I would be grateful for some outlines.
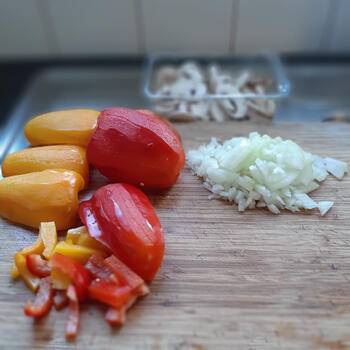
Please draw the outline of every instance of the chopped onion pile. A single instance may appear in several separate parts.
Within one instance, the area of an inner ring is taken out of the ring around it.
[[[222,198],[237,203],[239,212],[248,209],[266,207],[274,214],[280,213],[280,209],[287,209],[293,212],[303,209],[309,209],[318,208],[322,216],[333,206],[333,201],[326,201],[316,202],[306,194],[319,187],[319,182],[323,181],[330,173],[340,180],[348,170],[347,163],[330,158],[323,158],[304,151],[297,144],[290,140],[284,140],[279,137],[274,138],[254,132],[250,134],[248,138],[241,137],[229,139],[221,145],[214,137],[208,145],[202,145],[196,150],[190,150],[187,154],[188,163],[196,175],[204,179],[204,187],[213,193],[209,198]]]

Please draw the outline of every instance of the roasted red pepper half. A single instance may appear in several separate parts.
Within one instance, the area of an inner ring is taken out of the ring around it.
[[[152,281],[157,271],[161,264],[164,252],[164,241],[162,228],[158,218],[150,202],[145,194],[140,190],[132,185],[119,183],[107,185],[97,190],[90,200],[82,202],[79,207],[79,213],[82,221],[86,226],[90,235],[105,245],[122,261],[137,274],[147,281]]]
[[[80,320],[79,303],[77,295],[77,291],[74,285],[69,285],[68,289],[67,290],[67,296],[69,300],[69,309],[67,318],[66,329],[66,333],[65,331],[66,338],[69,338],[77,336],[79,327]]]
[[[131,296],[131,292],[130,287],[126,286],[118,286],[113,283],[102,280],[96,279],[90,284],[89,289],[89,294],[90,298],[97,300],[101,302],[112,306],[116,308],[120,308],[127,303]]]
[[[73,283],[76,289],[77,294],[80,301],[86,301],[88,297],[88,287],[91,281],[91,275],[89,271],[82,265],[76,261],[65,256],[59,253],[55,253],[49,262],[49,265],[51,268],[58,269],[69,277]]]
[[[87,148],[87,156],[88,162],[95,166],[101,173],[114,182],[125,182],[139,186],[143,186],[151,188],[167,188],[172,186],[176,181],[185,163],[185,154],[180,140],[167,123],[158,118],[146,113],[124,108],[109,108],[102,111],[99,116],[97,128],[93,133]]]
[[[46,277],[50,275],[51,270],[49,266],[48,267],[48,262],[42,258],[39,254],[30,254],[26,256],[26,262],[28,270],[34,275],[43,278],[41,277]]]
[[[53,301],[54,291],[51,287],[51,277],[46,277],[41,279],[40,280],[39,289],[35,297],[34,304],[29,301],[27,303],[24,310],[26,316],[33,317],[41,317],[45,315],[50,311]]]

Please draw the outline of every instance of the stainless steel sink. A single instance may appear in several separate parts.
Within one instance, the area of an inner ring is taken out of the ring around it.
[[[50,69],[43,71],[35,77],[17,105],[7,118],[0,130],[0,163],[7,154],[24,148],[28,145],[23,133],[23,127],[28,120],[39,114],[54,110],[77,108],[90,108],[100,110],[106,107],[121,106],[132,108],[149,108],[149,101],[142,95],[142,67],[121,67],[119,68],[70,68]],[[292,89],[289,97],[279,101],[275,120],[282,121],[321,121],[335,114],[350,114],[350,64],[329,64],[298,63],[285,65],[285,67]]]

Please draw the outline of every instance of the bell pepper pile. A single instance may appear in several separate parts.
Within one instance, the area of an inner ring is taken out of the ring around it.
[[[148,294],[149,290],[144,280],[100,243],[89,235],[85,226],[74,229],[68,230],[65,242],[60,242],[56,244],[57,234],[54,222],[41,223],[41,229],[37,240],[32,246],[26,247],[20,252],[15,254],[15,266],[10,270],[18,269],[15,274],[11,273],[15,279],[20,276],[32,291],[36,293],[34,301],[28,301],[24,310],[25,315],[29,317],[42,317],[49,313],[53,305],[58,311],[69,305],[66,327],[66,337],[72,337],[78,335],[79,321],[79,304],[93,298],[109,306],[105,319],[109,324],[121,326],[126,320],[126,312],[136,301],[138,297]],[[73,243],[71,236],[83,244]],[[65,248],[57,249],[61,243],[65,243]],[[43,240],[44,236],[50,240]],[[88,248],[87,252],[83,248]]]
[[[41,115],[28,122],[25,128],[25,134],[32,147],[7,156],[1,166],[4,179],[0,180],[0,216],[11,221],[39,229],[37,241],[14,255],[14,263],[10,268],[10,275],[14,278],[21,277],[27,286],[36,294],[33,302],[27,301],[24,312],[27,317],[41,317],[47,314],[54,305],[56,311],[69,306],[66,328],[66,337],[76,336],[79,328],[79,303],[93,299],[109,305],[104,319],[111,325],[121,325],[125,322],[127,310],[134,304],[138,297],[149,293],[147,283],[153,280],[162,262],[164,251],[164,241],[162,228],[158,218],[146,195],[137,186],[148,188],[168,188],[175,183],[185,163],[185,157],[180,136],[172,125],[151,111],[120,108],[109,108],[100,112],[89,110],[74,110],[54,112]],[[113,183],[98,189],[90,199],[79,204],[78,192],[89,187],[89,164],[94,166]],[[57,230],[67,230],[65,240],[57,240]],[[79,221],[78,214],[84,226],[76,227]]]

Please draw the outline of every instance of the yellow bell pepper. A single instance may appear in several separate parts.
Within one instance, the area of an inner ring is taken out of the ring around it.
[[[39,234],[35,242],[31,245],[23,248],[21,252],[22,255],[35,254],[42,254],[45,248],[43,240],[39,231]]]
[[[41,237],[40,232],[35,242],[31,245],[23,248],[21,252],[21,254],[25,256],[29,254],[42,254],[43,251],[45,247],[44,248],[44,243]],[[16,278],[19,276],[19,273],[18,269],[14,263],[10,268],[10,276],[15,279]]]
[[[25,127],[25,135],[32,146],[45,145],[54,145],[61,144],[76,145],[86,147],[97,125],[97,119],[100,113],[99,111],[83,109],[78,109],[74,110],[66,110],[47,113],[36,117],[28,122]]]
[[[53,146],[34,147],[22,150],[8,155],[4,160],[2,164],[2,173],[3,177],[18,175],[34,172],[42,171],[48,169],[63,169],[75,171],[83,177],[86,188],[89,180],[89,168],[86,157],[86,150],[80,146],[70,145],[57,145]]]
[[[58,269],[52,269],[51,272],[51,279],[52,287],[55,289],[62,290],[66,290],[71,283],[71,281],[69,277]]]
[[[20,275],[19,271],[16,265],[14,264],[13,263],[10,267],[10,276],[14,279],[18,278]]]
[[[15,222],[37,228],[40,226],[40,222],[54,221],[58,230],[67,229],[74,226],[77,217],[78,203],[78,193],[84,186],[84,180],[79,174],[73,171],[58,169],[60,170],[50,170],[39,172],[30,173],[21,175],[11,176],[0,180],[0,216]]]
[[[107,254],[98,250],[88,247],[80,245],[73,244],[69,244],[65,242],[59,242],[56,246],[54,250],[55,253],[59,253],[79,262],[79,263],[84,264],[86,263],[92,254],[98,253],[103,255],[106,256]]]
[[[94,249],[105,251],[107,253],[111,251],[101,243],[94,238],[90,236],[85,226],[81,226],[81,227],[70,229],[67,231],[66,242],[67,244],[70,240],[73,244],[77,244]]]
[[[39,286],[40,279],[32,274],[27,268],[26,259],[24,255],[20,253],[16,253],[14,257],[15,261],[15,264],[18,270],[20,275],[28,287],[35,293]]]
[[[45,248],[42,254],[46,259],[50,259],[53,254],[55,246],[56,246],[57,242],[57,233],[56,229],[55,222],[41,222],[40,227],[40,236],[41,236],[44,243]]]

